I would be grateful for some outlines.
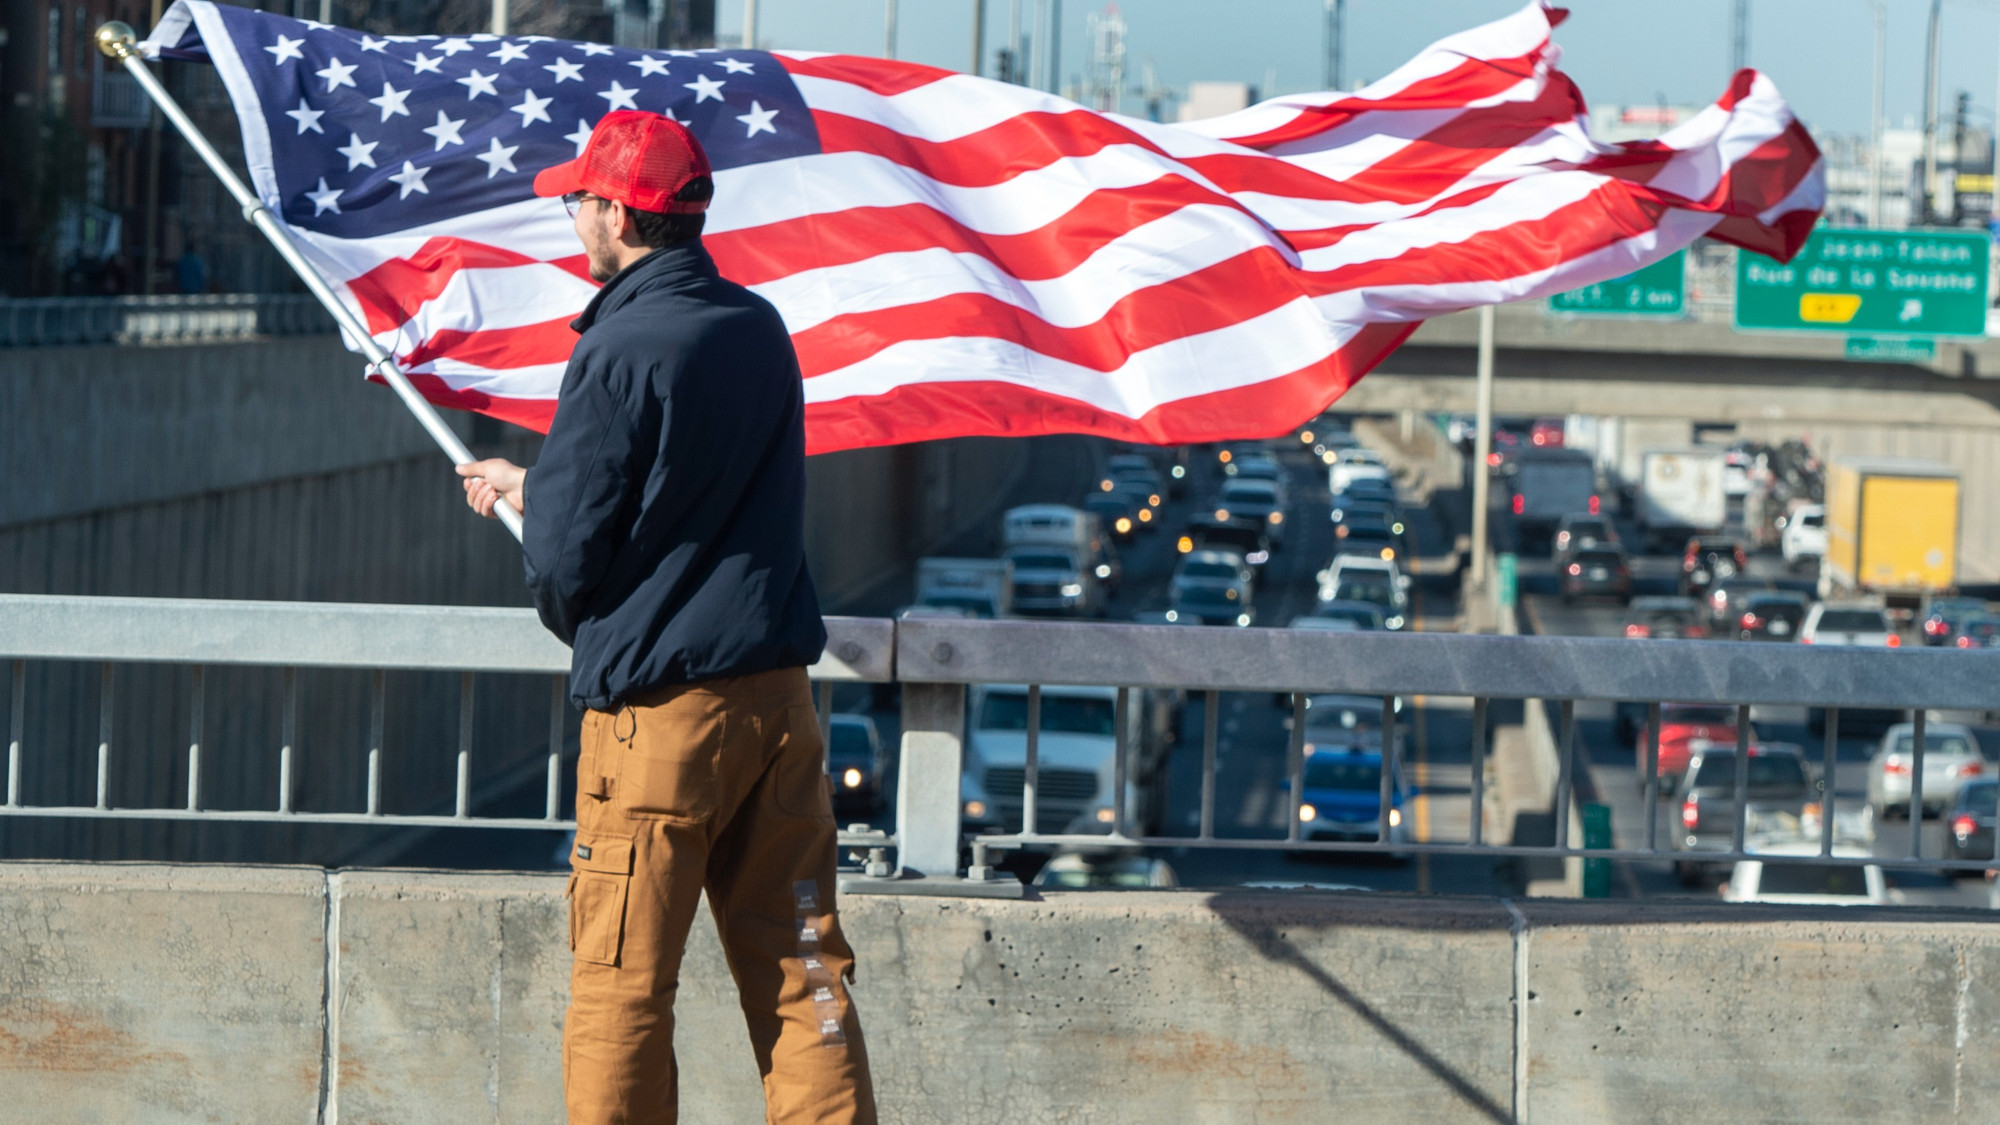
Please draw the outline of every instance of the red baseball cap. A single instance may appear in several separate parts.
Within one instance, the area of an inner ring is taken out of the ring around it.
[[[541,170],[532,185],[537,196],[556,197],[583,190],[642,211],[684,214],[705,212],[708,200],[676,201],[673,197],[694,178],[711,176],[710,162],[698,141],[687,128],[667,117],[645,111],[619,110],[607,114],[596,124],[578,158]]]

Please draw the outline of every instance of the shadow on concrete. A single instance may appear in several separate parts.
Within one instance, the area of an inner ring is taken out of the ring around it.
[[[1439,1057],[1372,1005],[1307,956],[1284,935],[1272,908],[1284,899],[1268,894],[1220,894],[1213,895],[1207,904],[1224,922],[1250,942],[1267,960],[1292,967],[1372,1027],[1379,1035],[1438,1079],[1485,1120],[1510,1125],[1515,1120],[1510,1109],[1495,1102],[1443,1058]],[[1369,916],[1369,924],[1409,925],[1409,916],[1400,912]],[[1472,929],[1484,923],[1465,915]],[[1462,928],[1448,923],[1434,928]],[[1495,922],[1504,928],[1504,919]]]

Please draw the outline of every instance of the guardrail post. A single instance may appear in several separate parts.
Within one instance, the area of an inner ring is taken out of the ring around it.
[[[960,847],[960,779],[962,767],[966,693],[963,685],[908,683],[902,689],[902,726],[897,811],[898,875],[957,876]]]

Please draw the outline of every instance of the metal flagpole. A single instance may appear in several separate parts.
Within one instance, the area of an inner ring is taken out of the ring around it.
[[[1492,437],[1492,390],[1495,338],[1495,305],[1480,306],[1476,378],[1476,426],[1473,465],[1472,543],[1471,576],[1473,586],[1483,588],[1488,576],[1486,564],[1489,514],[1488,510],[1490,482],[1487,460],[1490,454]]]
[[[99,26],[95,37],[99,51],[125,67],[238,202],[246,219],[259,229],[351,339],[358,341],[371,369],[385,380],[433,439],[457,465],[475,461],[473,455],[350,310],[339,299],[328,282],[300,252],[265,204],[242,182],[144,63],[132,28],[114,20]],[[503,499],[495,506],[495,514],[517,539],[522,538],[521,515]]]

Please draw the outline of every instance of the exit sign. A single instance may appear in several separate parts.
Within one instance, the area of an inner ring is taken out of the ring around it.
[[[1685,251],[1677,251],[1664,259],[1619,278],[1554,295],[1549,300],[1549,310],[1554,313],[1610,315],[1640,315],[1677,317],[1683,314],[1685,306]]]
[[[1738,252],[1734,322],[1737,329],[1826,331],[1877,336],[1985,336],[1990,238],[1984,232],[1929,230],[1879,231],[1822,228],[1814,231],[1797,257],[1787,265],[1748,251]]]

